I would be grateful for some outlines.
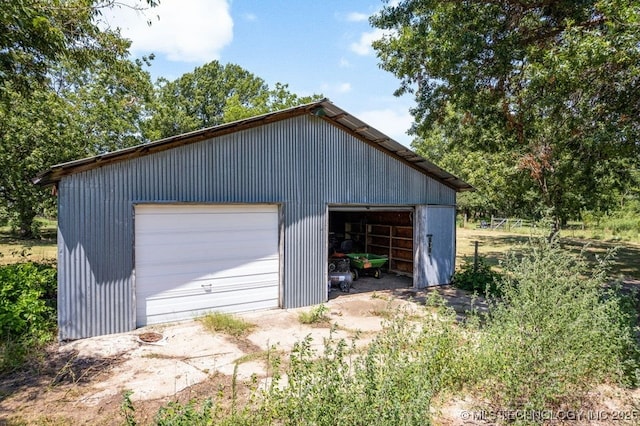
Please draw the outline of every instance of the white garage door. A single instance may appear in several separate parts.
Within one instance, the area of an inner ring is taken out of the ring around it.
[[[137,326],[192,318],[210,311],[237,312],[278,307],[279,290],[278,207],[273,205],[157,205],[150,204],[135,206],[135,275],[137,319]]]

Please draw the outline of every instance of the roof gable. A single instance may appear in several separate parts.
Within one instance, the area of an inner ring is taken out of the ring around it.
[[[34,178],[33,183],[44,186],[55,184],[65,176],[100,167],[105,165],[171,149],[176,147],[201,141],[305,114],[310,114],[325,120],[353,135],[364,142],[394,158],[457,191],[473,190],[472,186],[446,171],[338,107],[327,99],[237,121],[195,131],[116,151],[56,165]]]

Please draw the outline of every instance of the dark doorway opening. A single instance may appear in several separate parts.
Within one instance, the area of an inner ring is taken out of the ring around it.
[[[366,253],[388,257],[388,261],[382,268],[385,273],[400,275],[413,276],[414,247],[413,208],[386,208],[364,207],[358,208],[336,207],[329,210],[329,255],[335,252],[346,253]]]

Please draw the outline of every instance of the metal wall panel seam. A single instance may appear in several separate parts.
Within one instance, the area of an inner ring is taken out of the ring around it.
[[[60,227],[62,248],[60,256],[61,288],[65,295],[61,300],[61,318],[72,318],[80,323],[63,325],[59,335],[79,337],[90,330],[104,332],[131,328],[133,285],[133,217],[131,203],[135,200],[209,202],[282,202],[283,254],[281,303],[290,307],[318,303],[325,298],[326,216],[326,204],[378,204],[401,205],[430,204],[445,201],[455,202],[455,192],[436,182],[324,121],[310,116],[299,116],[287,120],[146,156],[66,177],[60,183],[61,192]],[[84,216],[105,223],[96,228],[92,225],[80,226],[77,219]],[[94,254],[106,250],[117,254],[105,253],[101,259]],[[75,301],[64,306],[66,296]],[[91,276],[94,269],[100,272],[98,277]]]

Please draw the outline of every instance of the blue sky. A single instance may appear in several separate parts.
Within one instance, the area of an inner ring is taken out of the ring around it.
[[[383,6],[382,0],[320,1],[296,0],[257,0],[249,1],[227,0],[161,0],[160,6],[143,12],[135,12],[128,8],[122,8],[103,14],[112,26],[120,26],[123,36],[132,40],[132,55],[137,58],[154,52],[156,58],[149,70],[154,80],[161,76],[171,80],[212,60],[236,64],[263,79],[272,87],[278,82],[288,84],[290,91],[299,95],[322,94],[342,108],[401,143],[409,146],[411,139],[406,133],[412,122],[409,110],[414,100],[409,96],[398,98],[392,95],[400,83],[393,75],[380,69],[377,58],[370,46],[372,40],[380,36],[380,32],[370,26],[367,18]]]

